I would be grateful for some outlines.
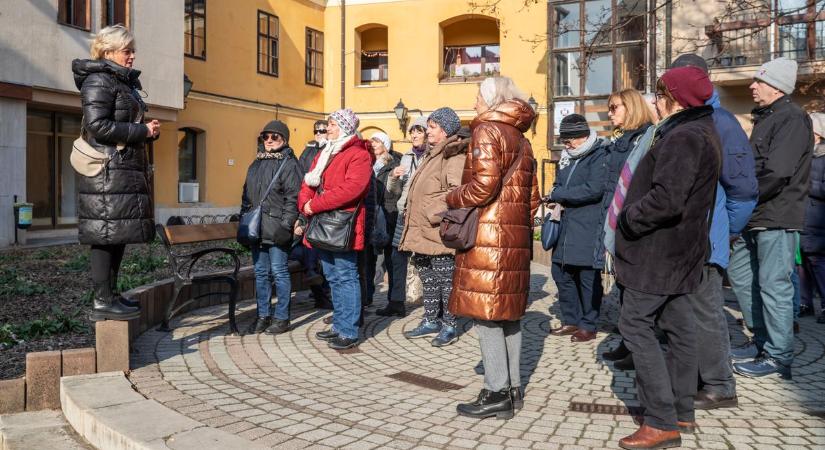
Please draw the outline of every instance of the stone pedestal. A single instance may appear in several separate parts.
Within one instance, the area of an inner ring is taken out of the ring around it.
[[[129,325],[128,321],[117,321],[107,320],[96,322],[96,342],[97,372],[102,372],[125,371],[129,370]]]
[[[26,411],[33,411],[48,409],[60,409],[59,382],[61,374],[61,351],[46,351],[26,354]]]

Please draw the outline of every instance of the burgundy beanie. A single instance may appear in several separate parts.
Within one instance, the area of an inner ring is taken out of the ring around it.
[[[685,66],[671,69],[664,73],[661,78],[669,91],[679,104],[685,108],[701,106],[712,96],[713,90],[713,86],[710,81],[708,75],[699,68],[692,66]]]

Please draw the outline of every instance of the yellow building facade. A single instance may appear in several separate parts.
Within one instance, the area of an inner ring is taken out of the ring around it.
[[[540,115],[535,132],[528,132],[538,159],[547,158],[546,125],[546,46],[532,43],[546,35],[546,7],[539,5],[525,10],[519,1],[505,2],[498,11],[481,11],[466,0],[349,0],[343,8],[340,1],[302,0],[249,0],[242,2],[186,0],[186,55],[183,69],[193,84],[176,122],[164,122],[161,138],[154,144],[155,194],[159,220],[164,221],[171,215],[236,213],[247,168],[255,156],[257,134],[267,122],[276,118],[285,122],[291,130],[290,145],[298,154],[312,138],[312,124],[344,104],[361,117],[360,130],[366,139],[378,130],[388,133],[397,151],[409,150],[409,143],[393,110],[400,99],[409,110],[408,121],[446,105],[455,109],[466,124],[475,116],[472,109],[479,84],[485,74],[497,73],[512,77],[519,87],[538,101]]]

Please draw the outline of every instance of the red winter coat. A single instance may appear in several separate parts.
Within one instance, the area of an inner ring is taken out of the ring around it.
[[[349,142],[345,144],[340,152],[332,157],[322,175],[322,194],[316,194],[316,187],[312,187],[302,182],[297,204],[299,211],[303,211],[304,205],[311,200],[311,208],[314,214],[339,209],[351,211],[360,203],[356,218],[354,246],[352,250],[363,250],[364,246],[365,224],[366,219],[364,202],[369,186],[372,173],[372,153],[367,150],[369,142],[354,136]],[[311,163],[313,170],[317,162],[320,152]],[[311,246],[304,237],[304,245]]]

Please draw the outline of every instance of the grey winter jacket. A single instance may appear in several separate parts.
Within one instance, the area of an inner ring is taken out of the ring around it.
[[[139,80],[140,71],[127,68],[107,60],[76,60],[72,64],[75,84],[80,91],[83,115],[82,124],[87,142],[98,150],[109,154],[111,158],[102,172],[93,177],[78,176],[78,222],[79,242],[92,245],[105,245],[149,242],[154,236],[153,208],[145,143],[150,140],[147,136],[148,128],[143,122],[146,107],[137,91],[141,88]],[[125,145],[121,150],[117,150],[117,145]]]

